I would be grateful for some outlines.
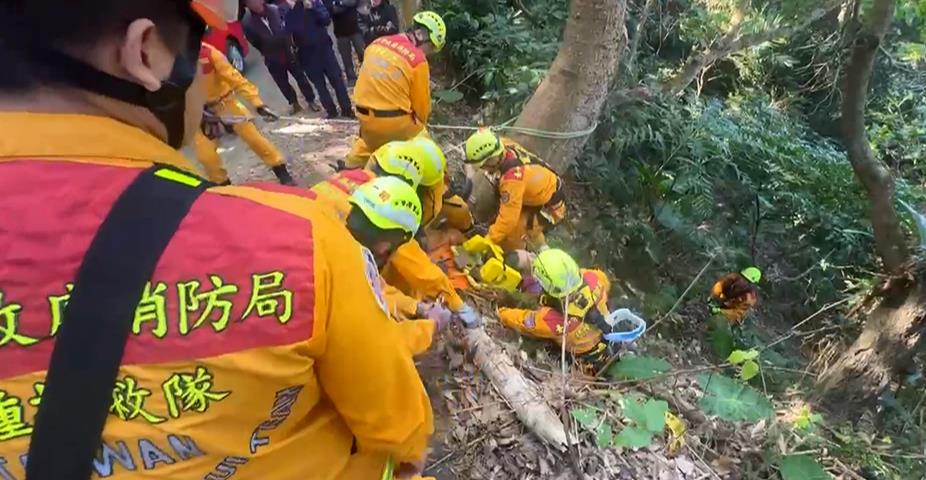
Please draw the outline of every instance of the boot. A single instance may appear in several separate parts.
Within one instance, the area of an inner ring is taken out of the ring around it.
[[[285,165],[280,165],[272,168],[274,173],[282,185],[295,186],[296,184]]]
[[[231,183],[230,179],[227,179],[222,182],[217,184],[219,186],[230,186],[231,184]]]

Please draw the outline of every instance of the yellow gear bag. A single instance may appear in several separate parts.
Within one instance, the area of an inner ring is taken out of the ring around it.
[[[479,288],[495,288],[513,292],[516,291],[522,280],[520,272],[504,263],[504,251],[495,243],[481,235],[475,235],[462,244],[462,250],[454,248],[454,253],[458,266],[465,272],[470,283]]]

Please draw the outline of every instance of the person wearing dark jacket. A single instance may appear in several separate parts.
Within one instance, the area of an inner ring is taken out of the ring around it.
[[[369,11],[360,13],[359,25],[363,33],[365,42],[368,45],[378,38],[399,33],[399,21],[396,9],[390,4],[389,0],[371,0]]]
[[[326,27],[331,23],[330,15],[322,0],[287,0],[291,5],[284,17],[285,29],[293,38],[297,51],[299,62],[317,91],[320,100],[327,113],[328,118],[334,118],[339,116],[338,108],[331,98],[326,80],[334,90],[340,107],[340,116],[352,118],[354,114],[342,73],[333,49],[332,42]]]
[[[326,6],[331,14],[334,34],[337,40],[337,44],[347,78],[350,83],[355,82],[357,78],[353,63],[352,51],[356,51],[358,59],[362,63],[365,44],[359,27],[358,12],[358,0],[323,0]]]
[[[297,63],[292,43],[292,37],[284,29],[282,14],[277,6],[272,4],[265,4],[265,0],[247,0],[246,5],[251,14],[242,22],[245,35],[250,43],[262,53],[266,67],[283,95],[292,107],[292,114],[296,114],[302,111],[297,94],[290,83],[289,74],[294,77],[310,108],[314,111],[318,110],[315,101],[315,94],[307,76]]]

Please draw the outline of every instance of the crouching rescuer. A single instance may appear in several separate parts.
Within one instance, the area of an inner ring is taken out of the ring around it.
[[[348,197],[359,186],[376,178],[389,177],[400,178],[412,188],[420,199],[425,198],[422,204],[429,206],[423,211],[422,225],[430,224],[441,205],[434,202],[442,197],[442,184],[447,162],[442,154],[434,155],[432,150],[423,150],[421,140],[401,142],[391,142],[378,149],[369,159],[366,168],[344,170],[312,187],[310,191],[318,201],[325,203],[343,220],[349,212]],[[466,324],[477,325],[482,320],[474,308],[464,302],[445,273],[432,262],[415,237],[398,247],[386,264],[381,265],[386,282],[409,297],[422,301],[442,302]],[[425,139],[425,144],[440,151],[431,140]],[[403,302],[395,301],[393,305],[409,305],[407,301]]]
[[[611,332],[611,327],[604,321],[609,314],[607,299],[611,284],[603,272],[590,269],[580,269],[575,261],[563,250],[549,248],[535,257],[530,268],[531,275],[542,288],[538,309],[532,310],[509,308],[498,308],[498,317],[504,325],[525,335],[543,339],[550,339],[561,345],[565,328],[566,349],[580,362],[595,367],[603,365],[610,356],[607,342],[603,342],[603,332]]]
[[[516,143],[499,137],[489,129],[481,129],[467,139],[465,146],[465,163],[483,169],[497,180],[499,210],[494,222],[489,228],[486,236],[488,240],[500,246],[506,251],[527,248],[537,251],[546,248],[545,232],[560,223],[566,216],[565,196],[562,189],[563,183],[555,171],[534,155]]]

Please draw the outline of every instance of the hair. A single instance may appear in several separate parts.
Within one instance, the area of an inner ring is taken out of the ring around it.
[[[55,74],[45,73],[40,63],[31,60],[23,47],[33,46],[78,53],[91,49],[101,41],[124,33],[130,23],[138,19],[147,18],[156,24],[161,37],[172,51],[179,52],[187,43],[190,33],[190,11],[187,0],[66,0],[57,2],[51,7],[48,3],[32,0],[0,0],[0,65],[5,66],[0,72],[0,93],[29,91],[42,83],[47,83],[53,80]]]
[[[427,29],[422,26],[415,23],[413,23],[406,29],[406,33],[410,34],[414,38],[417,45],[419,46],[423,44],[430,44],[430,33]],[[423,31],[425,40],[419,40],[417,33]]]

